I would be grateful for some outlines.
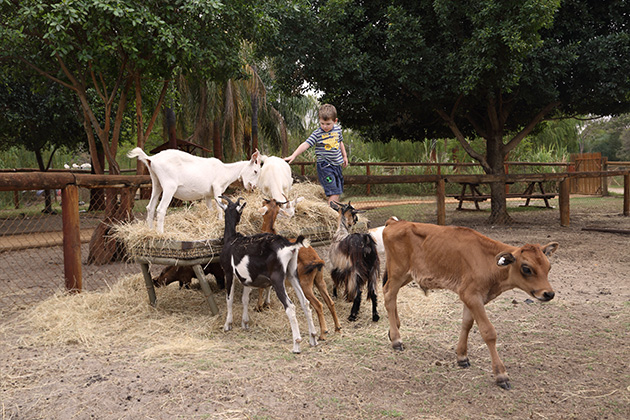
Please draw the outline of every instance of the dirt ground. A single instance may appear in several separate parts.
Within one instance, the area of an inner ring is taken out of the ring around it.
[[[49,334],[64,324],[78,321],[66,317],[50,318],[45,326],[35,323],[33,311],[20,310],[4,313],[0,323],[0,419],[475,419],[630,419],[630,262],[628,235],[582,230],[589,227],[630,230],[630,218],[621,216],[620,198],[572,201],[571,227],[560,228],[558,210],[537,210],[513,213],[517,223],[507,227],[486,225],[487,212],[448,212],[448,223],[472,227],[492,238],[511,244],[559,242],[560,248],[551,258],[550,281],[557,294],[549,303],[531,302],[523,291],[507,291],[486,307],[498,334],[498,349],[510,376],[512,390],[506,392],[495,385],[486,347],[475,326],[469,340],[470,369],[458,368],[454,350],[459,331],[461,304],[452,292],[436,291],[426,296],[412,284],[398,297],[404,352],[393,351],[387,337],[387,315],[379,293],[380,322],[371,322],[368,303],[363,303],[358,321],[347,322],[351,304],[335,301],[343,329],[312,348],[304,339],[301,354],[292,355],[289,325],[278,301],[268,313],[249,312],[253,324],[248,332],[240,329],[240,312],[235,311],[235,329],[226,333],[221,331],[225,309],[224,291],[216,291],[220,314],[212,318],[200,290],[170,292],[190,296],[188,307],[172,307],[162,289],[158,289],[159,308],[150,309],[138,275],[138,305],[114,316],[107,314],[99,328],[106,332],[125,320],[147,334],[141,336],[125,326],[97,341],[88,334],[50,343]],[[183,319],[207,329],[190,342],[178,343],[187,350],[171,351],[178,334],[150,334],[175,313],[185,316],[188,311],[195,314]],[[90,308],[77,309],[76,318],[86,317]],[[317,248],[320,254],[327,259],[327,248]],[[329,327],[333,324],[329,312],[325,311]]]

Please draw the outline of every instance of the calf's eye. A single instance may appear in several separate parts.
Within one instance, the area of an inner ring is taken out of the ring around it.
[[[533,274],[532,270],[527,266],[523,265],[521,268],[522,273],[526,275],[530,275]]]

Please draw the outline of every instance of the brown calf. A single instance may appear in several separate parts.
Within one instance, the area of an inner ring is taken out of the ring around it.
[[[511,246],[491,239],[469,228],[415,223],[389,219],[383,232],[383,237],[386,254],[386,273],[383,280],[384,303],[388,313],[390,326],[389,335],[393,347],[398,350],[404,349],[399,331],[400,321],[397,310],[397,295],[400,288],[413,280],[424,290],[435,289],[448,289],[458,294],[464,305],[462,326],[456,352],[458,363],[462,368],[470,366],[467,354],[468,333],[476,320],[481,335],[489,350],[496,383],[504,389],[509,389],[510,385],[506,369],[496,350],[496,331],[486,313],[484,305],[506,291],[517,287],[540,301],[548,301],[554,298],[554,292],[548,281],[550,265],[548,257],[558,249],[558,243],[553,242],[544,246],[527,244],[521,247]]]

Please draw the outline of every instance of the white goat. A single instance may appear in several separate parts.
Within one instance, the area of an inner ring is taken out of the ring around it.
[[[211,203],[214,199],[218,211],[219,219],[223,219],[223,212],[217,203],[219,198],[231,183],[240,179],[245,188],[249,190],[256,186],[261,168],[261,157],[257,149],[252,155],[250,160],[225,164],[221,160],[214,158],[203,158],[175,149],[167,149],[149,158],[141,148],[136,147],[126,155],[130,158],[136,157],[147,166],[152,182],[152,191],[150,200],[147,206],[147,220],[149,227],[153,228],[153,220],[157,206],[157,229],[161,234],[164,230],[164,221],[167,208],[173,198],[188,201],[204,199],[208,208],[211,208]],[[162,197],[159,206],[157,204],[161,193]]]
[[[262,156],[262,166],[258,183],[258,187],[267,198],[274,199],[281,207],[281,212],[289,217],[293,217],[297,204],[305,198],[299,197],[291,201],[288,198],[292,185],[293,181],[289,164],[284,159],[274,156]]]

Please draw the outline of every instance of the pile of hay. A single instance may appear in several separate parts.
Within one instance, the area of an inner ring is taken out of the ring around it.
[[[253,311],[253,301],[250,305],[250,331],[242,331],[240,324],[242,309],[240,302],[241,288],[237,288],[237,302],[234,306],[234,329],[226,333],[222,330],[226,312],[225,291],[215,290],[215,299],[219,308],[219,316],[212,316],[206,299],[202,291],[193,289],[181,289],[175,284],[157,289],[157,307],[150,306],[142,274],[121,278],[107,290],[70,294],[60,293],[28,309],[14,322],[0,327],[0,338],[8,333],[8,328],[29,331],[20,338],[20,345],[79,346],[96,353],[134,348],[146,358],[155,359],[177,356],[233,352],[235,348],[246,348],[250,351],[288,353],[292,350],[291,330],[285,313],[278,299],[272,299],[272,308],[261,313]],[[446,340],[452,340],[452,334],[457,331],[461,306],[456,303],[457,295],[447,292],[435,292],[427,296],[419,287],[403,287],[398,296],[399,309],[405,322],[405,337],[409,340],[435,340],[444,334]],[[328,334],[329,348],[320,347],[318,352],[344,352],[345,346],[358,341],[362,343],[377,337],[378,345],[388,348],[386,316],[377,323],[371,321],[369,304],[363,303],[358,321],[351,323],[345,320],[353,304],[339,299],[335,305],[342,324],[342,332]],[[305,318],[298,306],[297,317],[303,339],[308,333]],[[386,314],[379,289],[379,313]],[[293,288],[288,288],[289,297],[298,305]],[[302,351],[311,352],[307,339],[302,342]],[[329,327],[333,324],[329,310],[324,310]],[[443,327],[444,319],[453,319],[453,326]],[[318,330],[317,317],[313,313],[313,320]]]
[[[216,208],[208,209],[204,202],[197,202],[180,209],[169,209],[165,218],[164,233],[158,233],[156,229],[150,229],[144,219],[115,226],[113,236],[125,244],[129,252],[129,257],[152,255],[155,249],[163,248],[166,241],[203,241],[210,253],[215,254],[220,250],[224,229],[224,220],[219,220]],[[313,240],[326,240],[332,237],[338,226],[338,213],[328,206],[322,187],[316,184],[306,182],[293,184],[290,198],[305,197],[297,206],[295,216],[290,219],[281,215],[277,217],[274,227],[279,234],[288,237],[296,237],[302,234]],[[263,195],[258,189],[252,192],[238,191],[232,194],[225,194],[235,201],[241,196],[246,203],[237,231],[245,235],[260,233],[263,219],[258,211],[263,205]],[[367,231],[367,219],[360,218],[355,231]]]

